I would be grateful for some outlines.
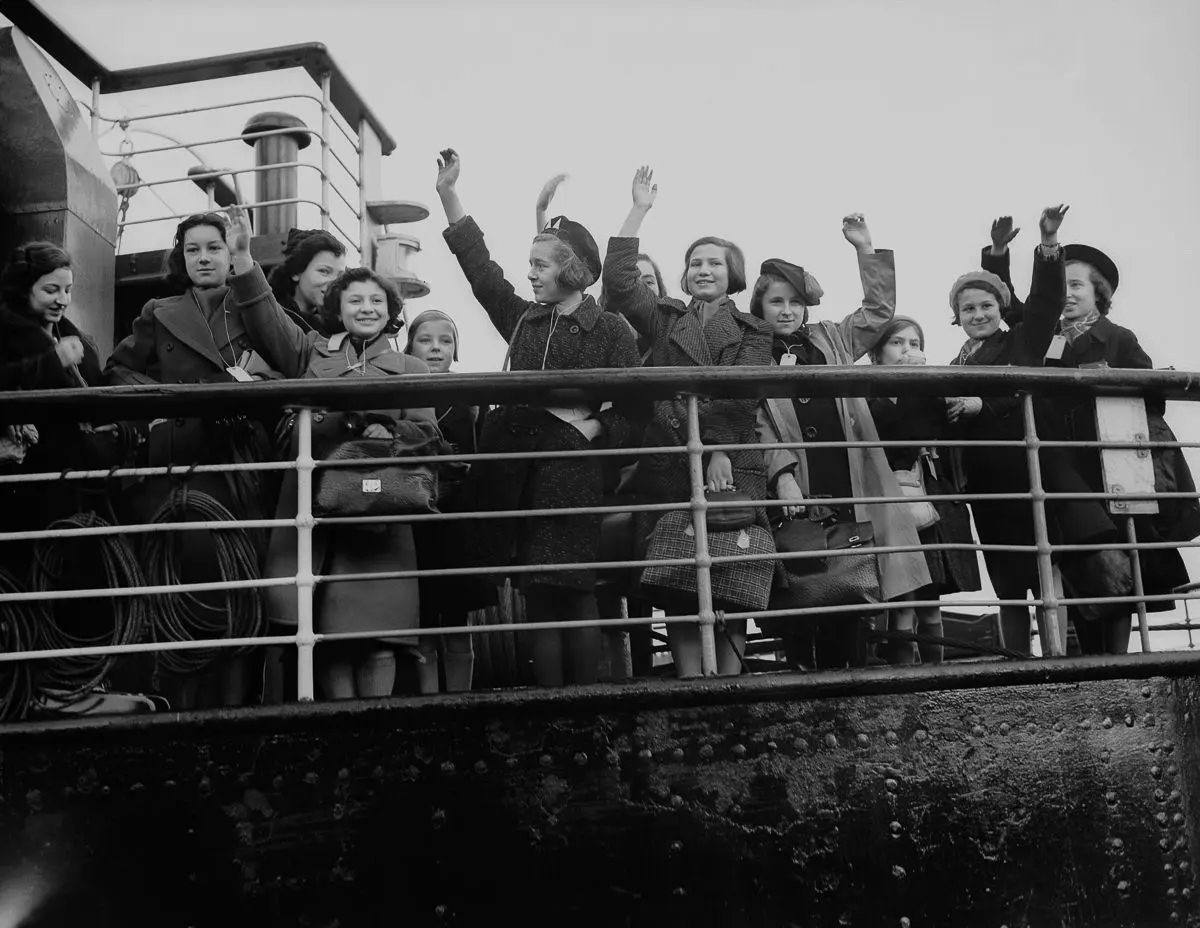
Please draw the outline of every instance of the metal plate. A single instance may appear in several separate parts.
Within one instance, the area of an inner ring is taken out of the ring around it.
[[[414,201],[394,200],[396,201],[371,201],[366,204],[368,215],[372,221],[380,225],[385,225],[417,222],[428,218],[430,210],[422,204]]]

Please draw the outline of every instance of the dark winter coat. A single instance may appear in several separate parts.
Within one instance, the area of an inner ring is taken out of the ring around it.
[[[571,315],[555,317],[554,308],[519,298],[498,264],[491,259],[481,231],[469,215],[444,230],[444,235],[482,307],[509,346],[512,371],[626,368],[639,365],[633,334],[620,318],[602,311],[589,295]],[[476,477],[481,483],[480,500],[492,511],[600,506],[603,480],[601,460],[593,457],[570,458],[481,462]],[[591,443],[577,429],[538,405],[502,406],[489,412],[481,428],[480,450],[484,452],[552,452],[624,447],[634,438],[638,404],[620,402],[592,414],[602,427],[600,436]],[[479,558],[486,564],[558,564],[596,560],[600,536],[599,516],[483,520],[478,525]],[[523,582],[590,590],[596,581],[592,570],[572,570],[520,575]]]
[[[659,367],[728,366],[771,366],[771,330],[761,319],[739,311],[730,299],[702,326],[699,306],[655,294],[641,282],[637,268],[638,238],[611,237],[604,264],[603,278],[608,310],[622,314],[652,347],[648,365]],[[757,443],[756,399],[717,399],[700,397],[699,416],[701,439],[706,445]],[[637,488],[658,502],[688,500],[691,495],[687,454],[662,454],[645,456],[638,465]],[[654,415],[643,436],[646,446],[684,446],[687,441],[687,402],[682,396],[654,403]],[[735,486],[755,499],[767,499],[764,454],[756,448],[729,452]],[[767,528],[765,510],[759,510],[759,522]],[[650,514],[650,526],[660,515]]]

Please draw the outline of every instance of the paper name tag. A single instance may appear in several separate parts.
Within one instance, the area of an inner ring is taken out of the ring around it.
[[[750,548],[750,539],[748,534],[744,529],[739,532],[737,543],[737,548],[744,550]]]
[[[253,378],[241,365],[234,365],[226,367],[226,371],[238,382],[252,382]]]
[[[362,479],[362,493],[377,494],[381,493],[381,479]]]
[[[1045,355],[1046,359],[1057,360],[1061,360],[1068,340],[1062,335],[1055,335],[1052,339]]]
[[[795,366],[797,362],[797,357],[790,352],[789,352],[782,355],[779,362],[781,366]]]

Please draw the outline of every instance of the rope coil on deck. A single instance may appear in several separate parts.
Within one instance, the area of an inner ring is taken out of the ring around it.
[[[0,664],[0,721],[24,718],[35,697],[32,673],[29,662],[15,661],[8,663]],[[0,650],[17,651],[33,649],[38,621],[34,604],[11,602],[0,604]],[[0,592],[7,593],[25,592],[22,586],[12,574],[0,567]]]

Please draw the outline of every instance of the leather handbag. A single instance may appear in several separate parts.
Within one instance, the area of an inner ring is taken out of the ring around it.
[[[712,531],[736,531],[751,526],[755,521],[755,510],[751,504],[743,507],[711,508],[707,510],[706,521],[707,527]],[[708,503],[724,503],[737,502],[750,504],[754,501],[748,492],[735,489],[733,490],[710,492],[706,494]]]
[[[852,605],[869,605],[882,602],[877,557],[871,550],[874,546],[873,526],[868,522],[817,521],[809,518],[786,521],[775,530],[775,543],[778,553],[825,552],[825,556],[783,559],[788,587],[776,590],[771,605],[773,609]],[[833,551],[844,551],[856,553],[828,555]]]
[[[757,560],[713,564],[710,574],[714,607],[733,611],[760,611],[765,609],[770,597],[775,563],[774,559],[765,558]],[[653,528],[646,554],[647,560],[695,558],[695,535],[691,511],[671,511],[661,517]],[[641,584],[644,593],[653,603],[685,596],[693,599],[697,593],[696,568],[694,564],[664,566],[648,566],[642,571]],[[707,536],[709,554],[714,557],[730,557],[775,553],[775,546],[770,534],[759,525],[753,524],[735,531],[710,531]]]
[[[893,472],[904,496],[927,496],[921,461],[920,457],[911,469],[898,469]],[[939,521],[940,516],[932,502],[925,500],[902,503],[913,519],[917,530],[922,531],[931,527]]]
[[[1128,555],[1123,551],[1107,549],[1062,557],[1060,561],[1064,590],[1070,598],[1116,597],[1133,595],[1132,569]],[[1108,621],[1126,617],[1136,610],[1136,604],[1128,602],[1081,604],[1072,607],[1082,619],[1092,621]]]
[[[383,516],[437,511],[438,478],[436,465],[431,463],[402,463],[323,468],[318,471],[314,489],[313,512],[315,516]],[[396,457],[398,453],[395,441],[388,439],[358,439],[345,442],[335,448],[326,460],[341,461]]]

